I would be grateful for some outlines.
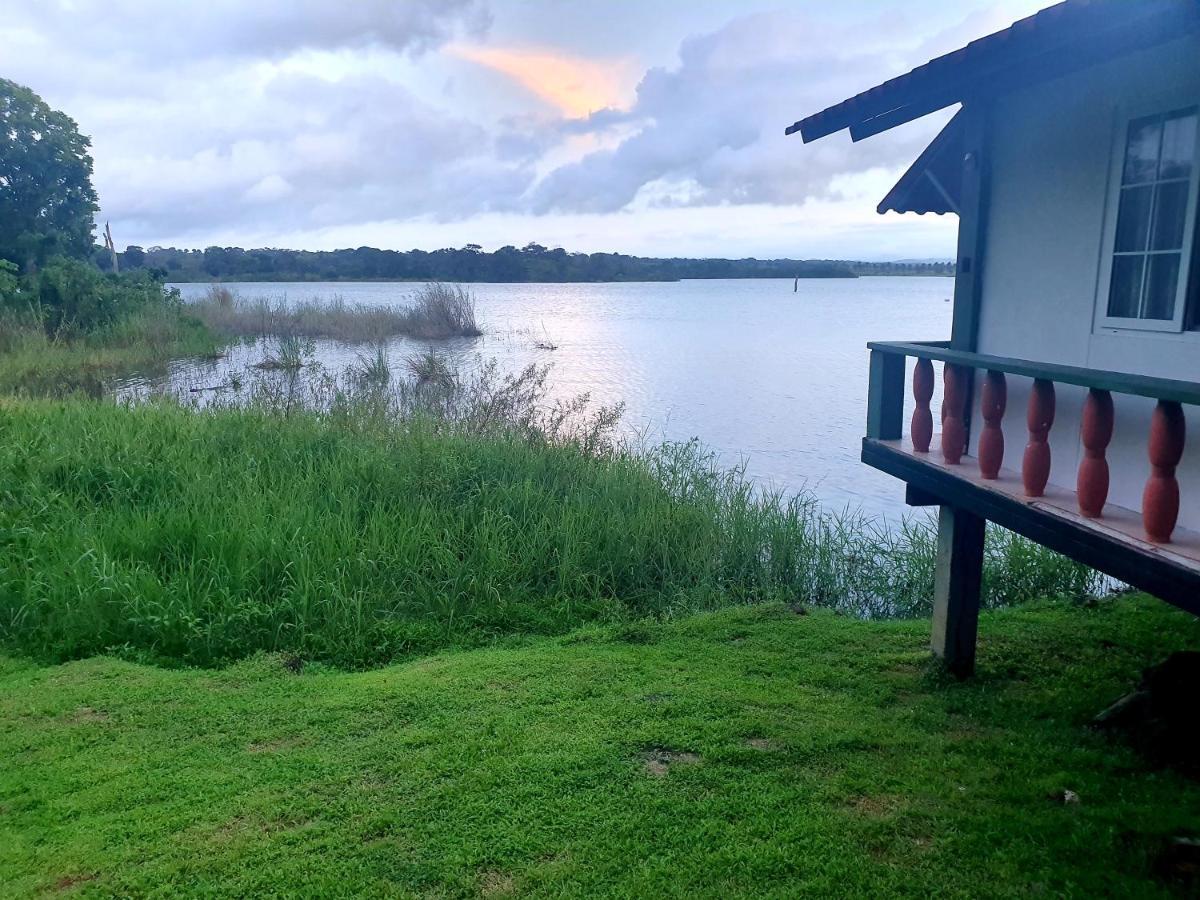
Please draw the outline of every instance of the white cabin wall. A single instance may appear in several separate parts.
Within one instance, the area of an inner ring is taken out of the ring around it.
[[[988,215],[978,349],[984,353],[1200,382],[1200,332],[1176,335],[1104,331],[1093,326],[1103,247],[1107,197],[1115,135],[1125,125],[1117,109],[1177,90],[1200,103],[1200,38],[1193,36],[1006,96],[997,106],[993,123],[990,209]],[[1115,395],[1116,429],[1108,454],[1111,476],[1110,502],[1137,510],[1149,468],[1146,445],[1152,400]],[[1052,456],[1051,483],[1073,490],[1081,451],[1078,431],[1085,390],[1056,384],[1058,406],[1050,439]],[[1200,531],[1200,408],[1186,407],[1190,436],[1178,474],[1182,498],[1180,526]],[[1006,468],[1018,470],[1027,435],[1025,417],[1030,380],[1010,376],[1008,409],[1004,420]]]

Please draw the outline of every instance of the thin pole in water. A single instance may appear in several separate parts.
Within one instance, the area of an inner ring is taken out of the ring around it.
[[[793,292],[797,292],[798,290],[798,275],[797,275],[794,280]]]

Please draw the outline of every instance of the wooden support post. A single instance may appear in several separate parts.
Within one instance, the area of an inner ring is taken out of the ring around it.
[[[872,350],[870,354],[870,368],[869,373],[867,437],[884,440],[894,440],[902,437],[902,426],[905,380],[905,356]]]
[[[963,151],[960,193],[958,241],[951,338],[951,346],[956,350],[978,351],[979,318],[981,314],[984,265],[987,229],[990,213],[990,153],[992,129],[992,113],[988,101],[977,98],[968,98],[959,114],[963,119]],[[975,386],[975,371],[963,372],[963,425],[964,449],[970,449]]]
[[[941,505],[939,512],[938,538],[933,617],[932,650],[943,662],[947,669],[959,678],[969,677],[974,671],[978,616],[981,593],[985,520],[965,510],[948,505]]]

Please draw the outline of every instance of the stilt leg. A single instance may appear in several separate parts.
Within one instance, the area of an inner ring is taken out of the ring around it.
[[[968,677],[974,672],[978,613],[980,604],[985,520],[969,512],[947,505],[941,505],[939,513],[938,540],[933,617],[932,647],[934,654],[942,659],[947,669],[960,678]]]

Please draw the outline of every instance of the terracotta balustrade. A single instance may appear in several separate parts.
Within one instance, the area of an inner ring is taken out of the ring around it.
[[[941,446],[943,457],[948,464],[956,465],[960,462],[966,446],[966,428],[964,418],[964,404],[968,379],[967,373],[959,367],[948,363],[944,366],[943,375],[944,395],[943,393]]]
[[[1004,451],[1004,438],[1001,422],[1007,405],[1007,387],[1004,372],[989,370],[984,377],[981,390],[981,414],[984,423],[980,434],[978,448],[978,460],[981,477],[988,480],[997,479],[1002,464]]]
[[[1051,464],[1051,453],[1048,441],[1048,435],[1055,417],[1055,391],[1053,382],[1040,378],[1034,380],[1027,409],[1027,424],[1029,440],[1024,452],[1022,464],[1022,480],[1026,495],[1030,497],[1041,497],[1048,482]]]
[[[1179,486],[1175,476],[1175,470],[1181,459],[1185,440],[1185,419],[1180,403],[1159,400],[1152,416],[1148,448],[1151,467],[1151,473],[1144,489],[1142,505],[1143,524],[1148,537],[1154,542],[1169,543],[1178,517],[1180,502]]]
[[[1108,495],[1110,479],[1108,465],[1105,454],[1112,437],[1114,428],[1114,410],[1111,392],[1091,388],[1084,403],[1081,424],[1081,439],[1084,454],[1077,473],[1077,495],[1080,512],[1086,517],[1093,518],[1101,516]]]
[[[1200,405],[1200,394],[1191,384],[1104,371],[1088,372],[1079,368],[954,351],[937,345],[871,344],[873,352],[917,357],[911,390],[916,404],[910,421],[912,446],[917,453],[929,453],[933,438],[932,398],[936,386],[933,359],[943,359],[940,450],[947,465],[960,464],[967,450],[968,398],[974,372],[979,371],[981,425],[976,446],[979,477],[984,480],[1002,479],[1005,450],[1003,423],[1007,405],[1007,373],[1032,378],[1026,413],[1028,439],[1021,461],[1021,481],[1026,497],[1043,498],[1048,487],[1052,463],[1049,436],[1056,416],[1056,382],[1087,389],[1078,432],[1083,451],[1076,474],[1076,500],[1082,517],[1103,518],[1110,491],[1111,474],[1107,454],[1115,432],[1114,392],[1157,399],[1148,438],[1149,474],[1142,497],[1142,519],[1147,539],[1161,543],[1170,542],[1179,517],[1181,501],[1176,471],[1184,452],[1186,427],[1183,404]],[[900,436],[900,413],[903,403],[903,383],[891,382],[890,400],[895,433],[883,437],[890,440]],[[887,399],[889,392],[881,389],[872,395]],[[934,358],[918,354],[928,347]]]
[[[934,390],[934,374],[932,361],[920,357],[916,362],[913,379],[913,393],[916,404],[911,421],[910,432],[914,449],[923,454],[929,451],[933,433],[933,423],[930,405]]]

